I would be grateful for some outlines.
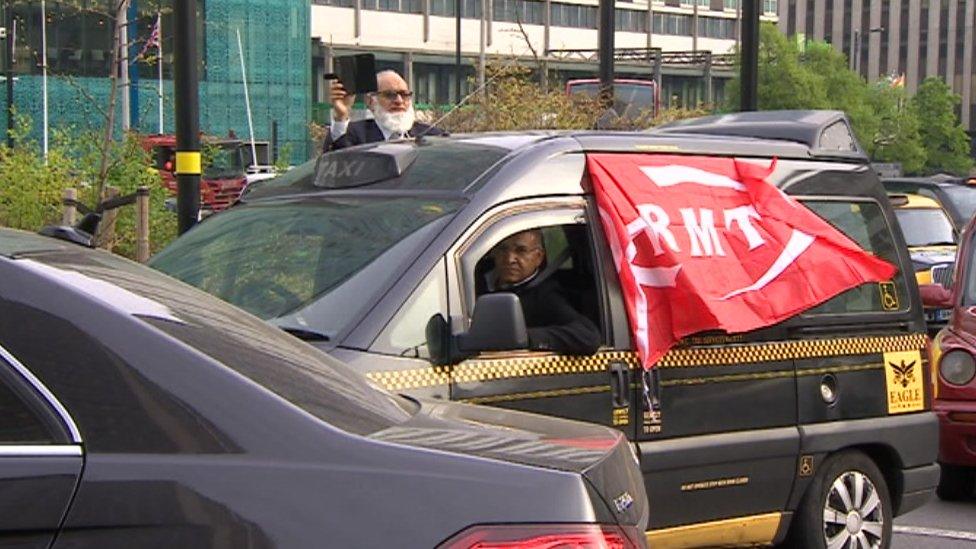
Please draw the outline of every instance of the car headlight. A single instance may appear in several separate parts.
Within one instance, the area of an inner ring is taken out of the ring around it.
[[[969,352],[962,350],[954,350],[943,354],[939,367],[941,377],[947,382],[954,385],[964,385],[970,382],[976,375],[976,361]]]

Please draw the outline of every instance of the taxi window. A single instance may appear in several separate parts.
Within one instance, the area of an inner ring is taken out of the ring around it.
[[[877,203],[871,201],[817,200],[802,200],[806,206],[857,243],[861,248],[899,267],[897,253],[891,234],[891,229],[884,216],[883,211]],[[890,284],[867,283],[847,291],[807,312],[805,315],[905,311],[909,303],[904,274],[899,270]]]

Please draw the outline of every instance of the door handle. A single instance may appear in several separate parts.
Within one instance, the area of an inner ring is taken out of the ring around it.
[[[622,408],[629,407],[630,403],[630,365],[625,362],[612,362],[609,365],[610,383],[612,403],[615,408]]]

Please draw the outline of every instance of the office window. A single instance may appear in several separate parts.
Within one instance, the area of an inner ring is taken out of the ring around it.
[[[639,11],[619,8],[615,10],[615,28],[617,31],[640,32],[646,32],[646,13],[643,11]]]

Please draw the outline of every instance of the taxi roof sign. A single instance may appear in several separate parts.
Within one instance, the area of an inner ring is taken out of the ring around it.
[[[358,187],[401,176],[416,159],[420,152],[410,143],[387,143],[364,150],[354,148],[341,150],[322,155],[316,164],[314,186],[329,189],[338,189]]]

